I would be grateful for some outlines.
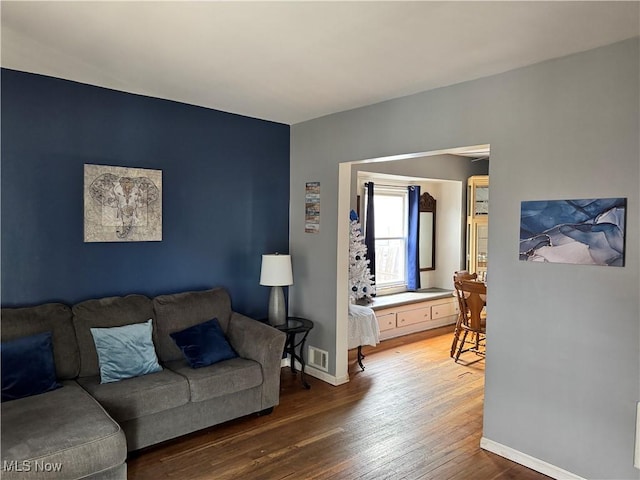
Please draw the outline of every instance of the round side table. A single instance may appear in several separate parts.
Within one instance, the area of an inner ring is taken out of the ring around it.
[[[310,390],[310,386],[305,379],[305,370],[304,347],[308,334],[314,325],[312,321],[308,319],[300,317],[287,317],[286,323],[279,325],[271,325],[275,328],[285,333],[287,337],[284,351],[291,357],[291,363],[290,367],[292,372],[296,374],[295,361],[298,360],[301,366],[301,380],[303,387]],[[299,353],[295,352],[297,348]]]

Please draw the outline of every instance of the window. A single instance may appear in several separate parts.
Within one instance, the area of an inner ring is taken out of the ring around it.
[[[383,293],[391,293],[390,290],[397,291],[406,289],[407,216],[408,200],[406,188],[398,187],[380,187],[376,186],[374,195],[375,211],[376,278],[376,286],[379,294],[383,289],[388,291]]]

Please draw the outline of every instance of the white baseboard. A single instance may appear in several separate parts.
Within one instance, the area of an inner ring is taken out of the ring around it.
[[[312,367],[307,366],[305,369],[305,373],[315,378],[317,378],[330,384],[336,386],[349,382],[349,378],[348,376],[342,379],[323,371]]]
[[[348,382],[349,378],[348,376],[344,378],[339,378],[335,376],[323,371],[307,365],[305,368],[305,374],[321,380],[334,386],[337,386]],[[289,357],[281,359],[281,367],[290,367],[290,358]],[[295,368],[299,371],[301,366],[299,362],[295,361]]]
[[[481,437],[480,447],[486,450],[524,466],[558,480],[585,480],[584,478],[555,466],[541,460],[489,439]]]

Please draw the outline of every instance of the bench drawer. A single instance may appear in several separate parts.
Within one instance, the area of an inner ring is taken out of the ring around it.
[[[397,327],[401,327],[431,320],[431,311],[430,307],[424,307],[410,310],[404,310],[397,313]]]
[[[456,315],[458,314],[458,307],[457,302],[448,302],[446,303],[436,304],[431,307],[431,318],[435,320],[436,319],[449,316]]]
[[[390,330],[396,327],[396,313],[387,313],[389,314],[376,315],[377,321],[378,319],[379,327],[380,331]]]

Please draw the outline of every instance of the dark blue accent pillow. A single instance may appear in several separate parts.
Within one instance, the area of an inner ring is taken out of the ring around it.
[[[1,343],[0,348],[0,353],[2,365],[1,380],[1,398],[2,402],[39,394],[59,388],[61,384],[57,382],[53,352],[51,331],[19,338]]]
[[[239,357],[228,342],[216,317],[214,319],[195,325],[181,331],[171,333],[170,335],[183,354],[189,365],[193,368],[198,368],[206,366],[229,359]]]

